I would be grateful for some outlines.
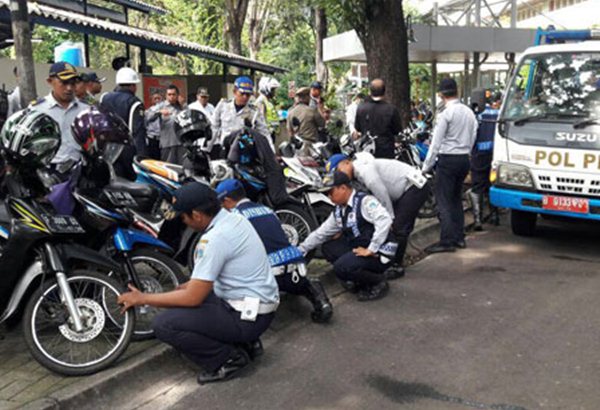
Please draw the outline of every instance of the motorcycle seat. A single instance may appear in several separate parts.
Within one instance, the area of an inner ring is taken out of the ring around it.
[[[151,185],[147,184],[143,184],[129,181],[125,179],[118,178],[111,182],[106,188],[107,190],[116,191],[127,192],[135,198],[158,197],[159,192],[157,188]]]

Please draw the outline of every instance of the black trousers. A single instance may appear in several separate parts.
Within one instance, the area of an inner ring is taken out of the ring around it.
[[[235,310],[226,302],[211,292],[200,306],[192,308],[174,308],[168,309],[155,317],[153,324],[155,335],[159,340],[171,345],[201,367],[210,372],[214,372],[227,361],[235,348],[236,344],[247,343],[258,339],[263,332],[267,330],[274,317],[274,313],[258,315],[255,322],[241,320],[240,313]]]
[[[487,194],[490,188],[491,184],[489,179],[491,170],[491,165],[493,157],[493,153],[489,153],[478,153],[472,156],[471,161],[471,170],[472,192],[482,195]]]
[[[159,148],[160,142],[159,137],[154,137],[156,138],[148,138],[147,141],[147,155],[148,157],[156,160],[160,160],[161,156],[160,146]]]
[[[392,230],[398,243],[398,249],[396,253],[396,263],[401,264],[403,260],[407,245],[409,236],[413,230],[418,213],[428,197],[431,189],[428,182],[424,187],[420,189],[415,186],[411,186],[398,200],[393,203],[394,211],[394,221],[392,226]]]
[[[293,282],[292,273],[285,273],[275,277],[280,291],[295,295],[307,295],[309,291],[308,289],[309,283],[308,279],[305,277],[300,277],[297,283]]]
[[[371,257],[362,257],[354,255],[352,251],[353,248],[347,239],[343,237],[327,242],[322,245],[322,253],[326,260],[333,264],[333,268],[336,275],[341,281],[351,281],[360,286],[366,287],[375,285],[381,282],[384,278],[382,274],[391,263],[381,263],[379,256]]]
[[[468,155],[440,155],[438,159],[436,171],[436,195],[441,225],[441,233],[440,244],[452,246],[457,242],[464,240],[464,216],[462,204],[462,189],[464,180],[469,171],[470,164]]]

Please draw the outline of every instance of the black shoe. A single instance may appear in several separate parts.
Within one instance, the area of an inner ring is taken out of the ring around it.
[[[264,351],[264,349],[262,343],[260,339],[256,339],[255,341],[241,344],[240,347],[244,349],[248,355],[251,360],[254,360],[259,357],[263,355]]]
[[[425,252],[429,254],[447,252],[455,252],[456,248],[453,246],[449,245],[445,245],[438,242],[438,243],[429,246],[425,248]]]
[[[347,291],[351,293],[356,293],[360,290],[358,286],[354,282],[350,281],[340,281],[341,286]]]
[[[329,299],[321,282],[317,280],[309,280],[307,288],[306,296],[313,306],[313,311],[311,314],[311,319],[316,323],[325,323],[329,321],[333,314],[333,308]]]
[[[384,280],[378,284],[365,289],[360,291],[357,296],[357,300],[362,302],[365,301],[371,301],[383,298],[387,294],[389,290],[389,286],[388,282]]]
[[[392,280],[400,278],[404,276],[405,276],[405,271],[403,267],[398,265],[393,265],[387,269],[384,273],[386,280]]]
[[[455,242],[455,247],[461,249],[465,249],[467,247],[466,242],[465,240],[463,240]]]
[[[250,358],[244,349],[236,349],[225,363],[218,369],[214,372],[207,372],[205,371],[198,373],[197,380],[199,384],[204,384],[208,383],[228,380],[235,376],[238,372],[250,363]]]

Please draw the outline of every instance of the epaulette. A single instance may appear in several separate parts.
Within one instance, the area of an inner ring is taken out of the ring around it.
[[[42,98],[39,98],[35,100],[33,100],[30,104],[30,106],[34,106],[39,104],[45,101],[46,100],[45,97],[40,97]]]

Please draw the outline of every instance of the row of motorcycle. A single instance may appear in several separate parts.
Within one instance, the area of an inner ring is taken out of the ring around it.
[[[173,193],[187,181],[200,181],[214,186],[226,178],[236,178],[242,181],[250,198],[274,208],[292,245],[300,244],[329,214],[333,206],[328,197],[319,192],[326,158],[337,152],[353,153],[364,148],[364,141],[329,137],[314,145],[309,158],[294,155],[305,141],[298,137],[280,147],[281,157],[266,156],[250,123],[240,132],[227,138],[228,144],[236,147],[237,158],[210,160],[205,143],[211,139],[210,126],[198,111],[185,110],[178,119],[177,134],[186,150],[185,161],[180,165],[138,157],[132,159],[138,181],[132,182],[115,175],[114,166],[131,144],[129,131],[124,123],[112,113],[94,107],[78,116],[72,127],[73,135],[83,150],[83,159],[66,172],[58,172],[49,163],[61,145],[60,128],[49,116],[25,109],[6,120],[0,136],[0,148],[3,162],[0,208],[0,322],[11,326],[21,322],[25,341],[33,357],[46,368],[63,375],[77,376],[95,373],[113,364],[127,348],[130,342],[153,337],[151,323],[158,310],[147,305],[123,313],[116,300],[129,283],[146,293],[171,291],[188,279],[194,251],[201,234],[187,229],[178,218],[168,219]],[[408,153],[412,160],[421,160],[412,131],[398,141],[398,154]]]

